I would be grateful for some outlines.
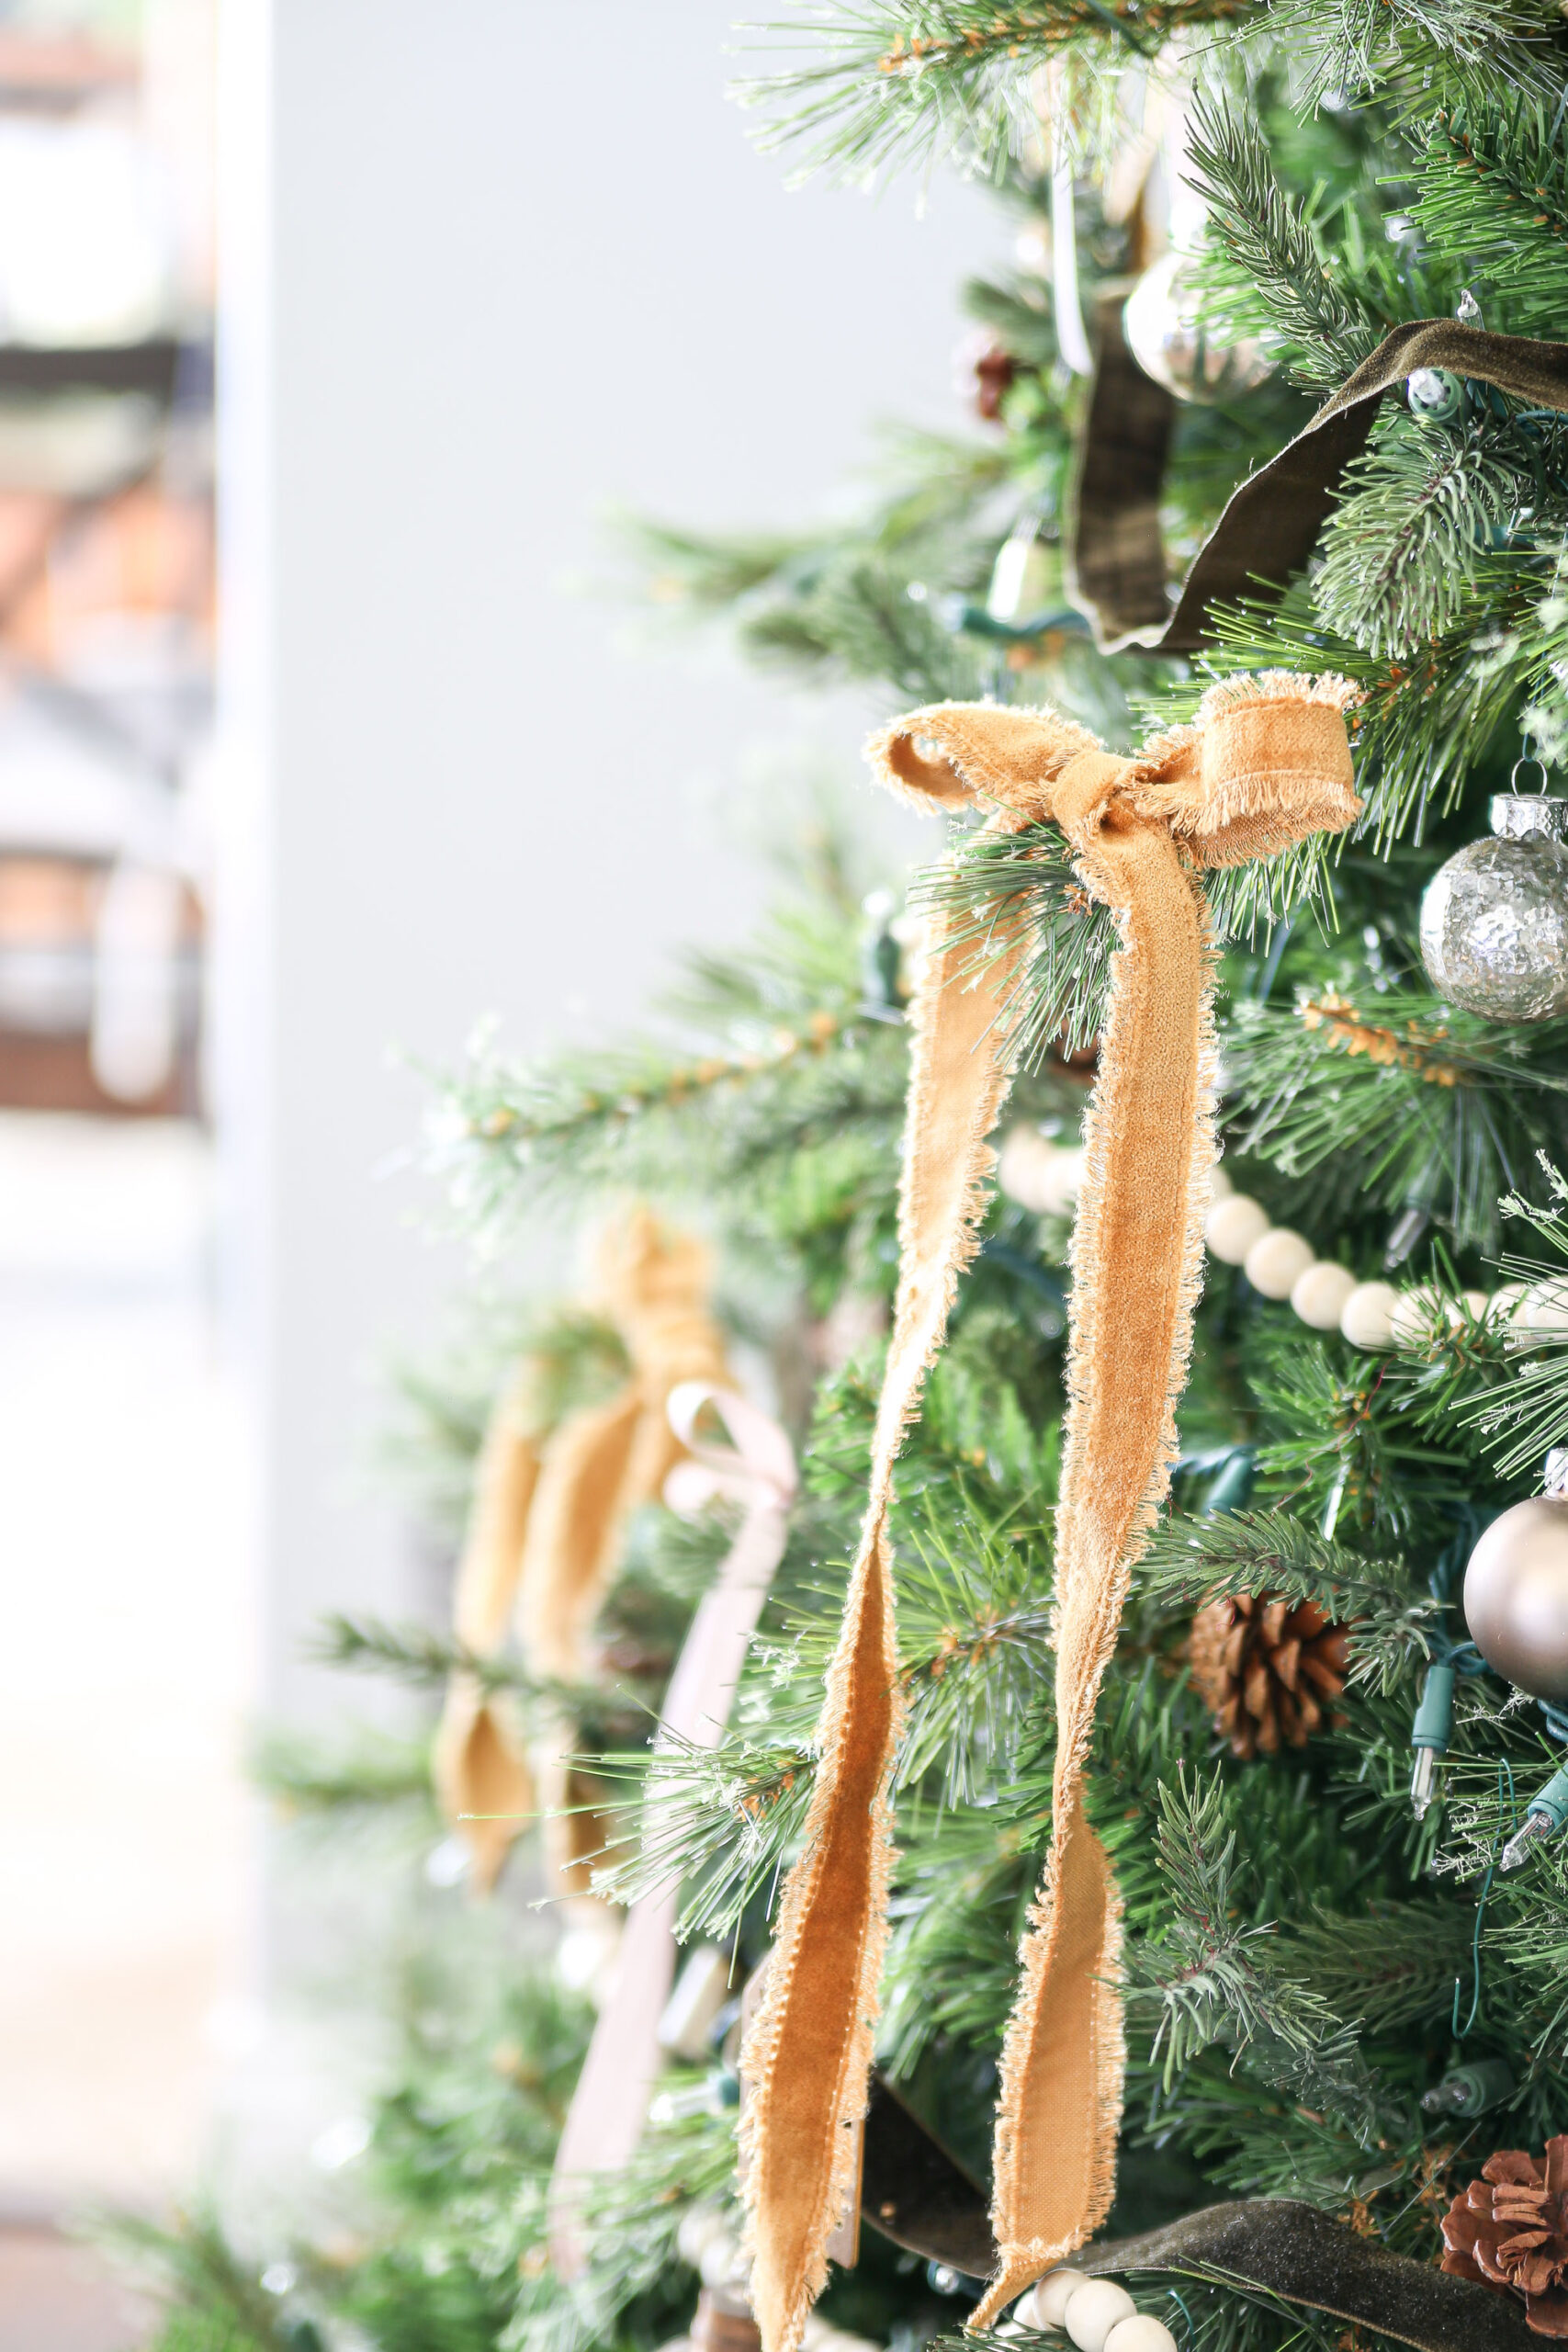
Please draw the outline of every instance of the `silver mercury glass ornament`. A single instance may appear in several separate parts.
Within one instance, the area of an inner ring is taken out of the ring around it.
[[[1420,943],[1424,966],[1435,989],[1454,1005],[1496,1021],[1528,1023],[1550,1019],[1568,1010],[1568,801],[1547,797],[1540,792],[1495,795],[1490,805],[1491,838],[1471,843],[1445,863],[1426,890],[1421,907]]]
[[[1258,343],[1247,337],[1226,345],[1211,339],[1202,322],[1202,296],[1194,282],[1191,261],[1174,248],[1153,264],[1138,280],[1123,309],[1123,326],[1128,347],[1143,371],[1182,401],[1200,404],[1222,401],[1247,392],[1272,373],[1272,365]]]

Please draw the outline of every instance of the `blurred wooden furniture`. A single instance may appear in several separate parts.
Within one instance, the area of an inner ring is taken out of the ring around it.
[[[169,903],[152,902],[155,936],[128,943],[105,922],[114,889],[124,889],[124,872],[102,859],[0,850],[0,1103],[9,1107],[95,1113],[122,1116],[195,1115],[198,1110],[201,910],[188,885],[173,876],[152,877]],[[130,1006],[105,1001],[116,988],[130,995]]]

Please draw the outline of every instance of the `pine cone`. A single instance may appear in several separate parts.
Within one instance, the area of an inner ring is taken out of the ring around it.
[[[972,363],[974,385],[972,396],[975,411],[983,421],[991,422],[999,419],[1003,399],[1015,379],[1018,370],[1015,358],[999,345],[991,345],[976,357]]]
[[[1293,1606],[1288,1600],[1265,1594],[1220,1600],[1207,1605],[1194,1616],[1188,1648],[1192,1683],[1239,1758],[1276,1753],[1283,1744],[1300,1748],[1325,1720],[1324,1703],[1343,1690],[1348,1662],[1348,1634],[1309,1601]]]
[[[1497,2151],[1483,2165],[1482,2177],[1455,2199],[1441,2225],[1445,2249],[1441,2269],[1524,2300],[1529,2327],[1548,2336],[1568,2336],[1568,2138],[1561,2134],[1547,2141],[1543,2161],[1520,2151]]]

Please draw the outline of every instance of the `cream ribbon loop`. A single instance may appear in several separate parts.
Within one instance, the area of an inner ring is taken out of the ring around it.
[[[722,1738],[750,1640],[785,1543],[797,1475],[789,1439],[778,1423],[744,1398],[708,1381],[688,1381],[672,1389],[667,1403],[669,1424],[688,1453],[665,1478],[664,1498],[674,1510],[693,1514],[718,1495],[743,1502],[745,1514],[716,1578],[699,1605],[665,1693],[647,1804],[650,1830],[660,1802],[658,1753],[675,1746],[715,1747]],[[661,2061],[658,2026],[673,1982],[678,1885],[671,1881],[634,1902],[623,1930],[615,1987],[599,2016],[559,2143],[552,2177],[550,2251],[558,2276],[578,2276],[585,2259],[577,2216],[585,2177],[626,2165],[637,2148]],[[732,1449],[708,1444],[698,1434],[699,1416],[711,1406],[734,1441]]]
[[[1130,1573],[1167,1487],[1201,1270],[1201,1224],[1213,1154],[1213,943],[1194,870],[1267,855],[1358,814],[1343,710],[1355,695],[1342,681],[1267,673],[1211,689],[1194,722],[1122,759],[1052,712],[949,704],[920,710],[872,740],[867,752],[881,779],[922,808],[989,804],[998,829],[1052,820],[1072,843],[1080,881],[1114,913],[1118,931],[1075,1238],[1067,1419],[1056,1532],[1055,1589],[1057,1745],[1052,1846],[1002,2056],[993,2217],[1002,2267],[972,2324],[987,2324],[1031,2279],[1092,2233],[1111,2202],[1122,2081],[1119,1903],[1107,1860],[1083,1813],[1081,1784],[1100,1679],[1113,1650]],[[753,2249],[752,2301],[767,2352],[795,2352],[852,2179],[854,2128],[865,2111],[892,1859],[888,1781],[899,1719],[888,1523],[894,1462],[969,1258],[995,1156],[987,1141],[1005,1096],[1026,931],[1015,922],[979,971],[973,944],[936,917],[915,1006],[900,1214],[900,1283],[874,1442],[867,1508],[817,1736],[820,1758],[801,1852],[784,1888],[765,1995],[747,2043],[746,2187]]]

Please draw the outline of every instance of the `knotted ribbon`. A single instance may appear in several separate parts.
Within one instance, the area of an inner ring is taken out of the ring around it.
[[[797,1475],[788,1438],[777,1422],[735,1393],[696,1380],[678,1385],[668,1400],[669,1420],[688,1453],[665,1479],[664,1498],[672,1509],[692,1516],[719,1497],[742,1503],[744,1515],[715,1582],[700,1603],[664,1695],[645,1817],[645,1843],[656,1829],[660,1804],[659,1753],[676,1747],[716,1747],[724,1734],[749,1644],[785,1544]],[[584,2264],[575,2215],[584,2178],[625,2165],[636,2150],[662,2059],[659,2026],[673,1982],[678,1884],[673,1878],[639,1896],[628,1912],[619,1950],[615,1984],[597,2020],[556,2155],[551,2189],[550,2257],[558,2275],[572,2278]],[[728,1449],[704,1442],[697,1434],[697,1418],[707,1405],[717,1413],[734,1442]]]
[[[685,1449],[665,1411],[669,1396],[682,1382],[726,1380],[723,1340],[708,1311],[709,1261],[705,1245],[637,1206],[615,1220],[601,1234],[595,1258],[592,1302],[624,1340],[631,1369],[626,1386],[605,1403],[572,1413],[540,1444],[529,1422],[523,1383],[502,1393],[481,1453],[454,1609],[458,1638],[482,1657],[501,1648],[514,1610],[524,1663],[541,1677],[572,1685],[589,1676],[589,1633],[615,1568],[627,1520],[637,1508],[656,1498]],[[449,1824],[468,1847],[477,1885],[491,1885],[513,1840],[542,1802],[551,1811],[552,1862],[577,1894],[588,1889],[587,1853],[600,1843],[590,1816],[572,1809],[560,1742],[541,1741],[529,1752],[512,1710],[475,1675],[465,1670],[453,1677],[434,1748],[435,1789]]]
[[[1033,2278],[1085,2241],[1111,2203],[1122,2081],[1119,1900],[1106,1857],[1083,1812],[1082,1781],[1099,1686],[1113,1649],[1130,1574],[1168,1483],[1201,1270],[1201,1227],[1213,1155],[1213,943],[1196,870],[1268,855],[1320,830],[1340,831],[1359,811],[1342,711],[1354,694],[1340,681],[1269,673],[1212,689],[1194,723],[1123,759],[1050,711],[943,704],[903,718],[867,746],[879,778],[923,808],[991,804],[993,828],[1010,831],[1048,818],[1069,841],[1083,887],[1112,910],[1118,932],[1076,1228],[1066,1432],[1055,1544],[1056,1747],[1050,1855],[1002,2056],[993,2212],[1000,2268],[972,2324],[986,2324]],[[969,1258],[995,1154],[986,1141],[1006,1094],[1027,928],[1004,922],[981,965],[961,919],[936,914],[916,1001],[900,1206],[901,1278],[873,1444],[869,1498],[817,1736],[820,1757],[801,1854],[785,1883],[764,1997],[743,2056],[752,2093],[745,2122],[754,2308],[767,2352],[794,2352],[826,2274],[825,2246],[852,2191],[855,2128],[865,2112],[891,1864],[889,1780],[900,1718],[888,1526],[894,1462]]]

